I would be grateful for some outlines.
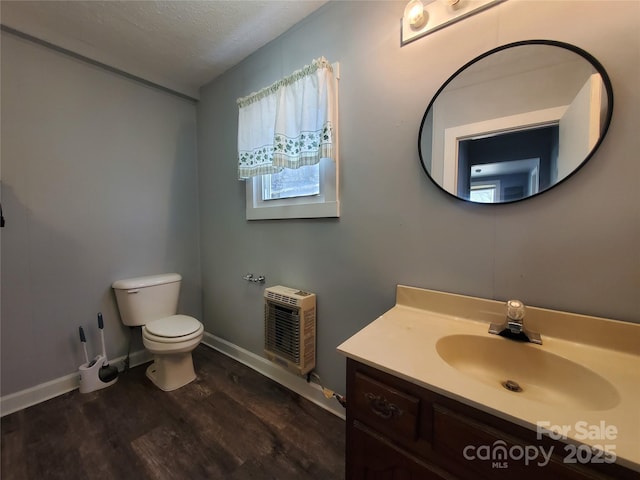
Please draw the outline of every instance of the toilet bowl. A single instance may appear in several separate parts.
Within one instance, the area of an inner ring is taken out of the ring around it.
[[[161,390],[171,391],[181,387],[196,379],[196,375],[193,365],[192,352],[202,340],[204,331],[203,325],[196,319],[186,315],[176,314],[181,276],[177,274],[164,274],[116,281],[112,285],[115,291],[118,305],[123,323],[130,326],[141,326],[143,344],[148,351],[154,355],[154,361],[146,370],[147,377]]]
[[[145,348],[154,355],[154,361],[146,370],[147,377],[159,388],[165,391],[171,391],[181,387],[196,379],[191,353],[202,340],[204,329],[202,324],[195,318],[183,315],[175,315],[148,322],[142,329],[142,337]]]

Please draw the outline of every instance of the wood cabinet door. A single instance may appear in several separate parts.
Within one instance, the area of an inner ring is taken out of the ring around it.
[[[409,454],[395,447],[374,433],[367,431],[356,424],[351,426],[352,454],[347,456],[347,480],[441,480],[445,478],[436,472],[437,467],[433,467],[421,461]]]

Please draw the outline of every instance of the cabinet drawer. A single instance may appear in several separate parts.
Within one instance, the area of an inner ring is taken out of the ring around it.
[[[417,437],[420,405],[420,398],[411,395],[384,384],[357,371],[355,376],[354,393],[349,401],[354,403],[355,418],[375,429],[405,444],[409,444],[415,441]]]

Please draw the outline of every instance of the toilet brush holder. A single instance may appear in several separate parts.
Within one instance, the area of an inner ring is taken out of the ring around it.
[[[113,384],[117,381],[117,369],[114,367],[104,366],[106,359],[103,355],[98,355],[95,359],[90,362],[82,364],[79,368],[80,380],[79,389],[80,393],[87,393],[107,387]]]

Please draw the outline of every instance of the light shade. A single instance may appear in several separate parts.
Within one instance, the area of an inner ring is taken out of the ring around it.
[[[405,8],[404,13],[404,17],[412,29],[418,29],[422,27],[426,22],[428,18],[428,15],[425,10],[424,6],[420,0],[411,0]]]

